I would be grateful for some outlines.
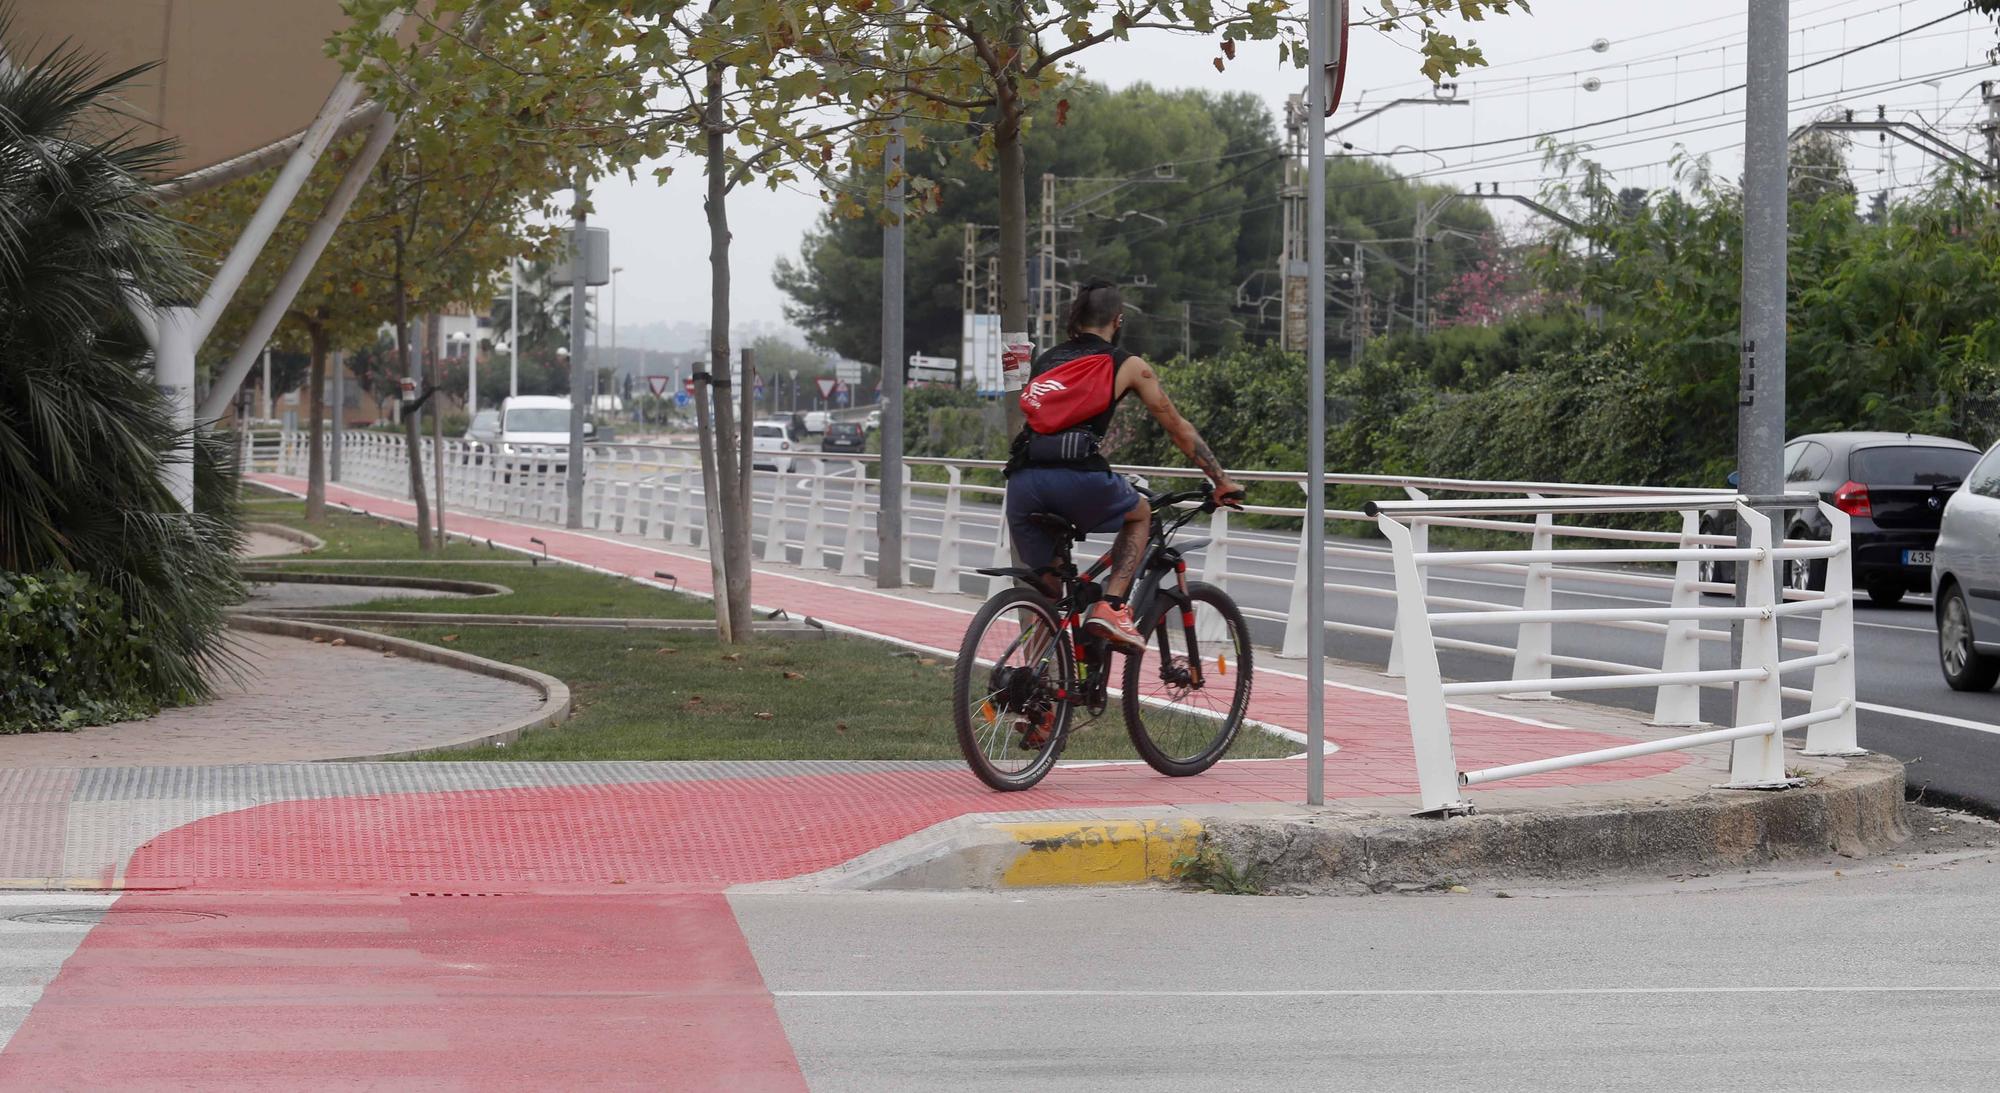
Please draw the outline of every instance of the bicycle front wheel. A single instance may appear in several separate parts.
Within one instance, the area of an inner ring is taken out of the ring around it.
[[[1075,689],[1072,653],[1056,613],[1045,598],[1025,589],[1012,589],[989,600],[976,615],[962,642],[954,673],[954,721],[961,752],[976,775],[991,788],[1002,791],[1025,790],[1040,781],[1057,761],[1068,731],[1071,709],[1068,697]]]
[[[1129,734],[1136,751],[1153,769],[1170,776],[1192,776],[1208,769],[1227,752],[1242,725],[1250,700],[1253,665],[1247,626],[1238,606],[1220,588],[1194,581],[1183,599],[1178,589],[1162,589],[1159,615],[1145,654],[1127,654],[1121,700]]]

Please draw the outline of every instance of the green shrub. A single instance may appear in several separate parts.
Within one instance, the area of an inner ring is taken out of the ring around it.
[[[70,729],[147,716],[157,711],[160,696],[153,692],[152,643],[139,625],[128,618],[119,596],[76,572],[50,571],[41,575],[0,572],[0,734]]]

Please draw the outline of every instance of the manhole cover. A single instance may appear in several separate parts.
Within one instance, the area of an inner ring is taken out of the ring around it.
[[[226,917],[220,912],[113,907],[109,908],[73,908],[23,913],[9,916],[10,921],[34,924],[79,925],[168,925]]]

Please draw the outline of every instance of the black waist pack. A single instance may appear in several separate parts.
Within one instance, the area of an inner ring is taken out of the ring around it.
[[[1027,457],[1029,462],[1039,464],[1080,462],[1098,454],[1099,440],[1089,429],[1071,429],[1052,434],[1030,433],[1027,444]]]

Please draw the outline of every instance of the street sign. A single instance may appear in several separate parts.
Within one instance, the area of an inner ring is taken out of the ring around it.
[[[864,365],[858,361],[842,359],[837,361],[835,365],[836,375],[840,382],[851,386],[858,385],[862,382]]]
[[[695,381],[691,376],[683,381],[683,387],[684,393],[688,396],[692,396],[695,391]],[[685,401],[681,402],[684,406]]]
[[[674,397],[675,404],[679,407],[686,407],[691,403],[692,399],[690,394],[686,392],[676,393]]]
[[[933,357],[913,354],[909,359],[907,379],[911,382],[933,384],[949,384],[957,382],[958,359]]]
[[[832,377],[820,377],[815,380],[821,398],[830,398],[840,382]]]
[[[673,377],[662,375],[649,375],[645,378],[652,393],[656,397],[664,396]]]

